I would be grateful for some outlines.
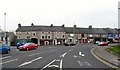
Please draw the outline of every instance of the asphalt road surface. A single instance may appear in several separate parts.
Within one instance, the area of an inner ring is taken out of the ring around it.
[[[6,54],[2,55],[2,58],[0,58],[2,61],[0,64],[1,64],[3,69],[8,68],[8,69],[11,68],[18,68],[20,69],[25,68],[25,69],[29,68],[32,69],[30,68],[41,70],[46,70],[51,68],[53,70],[53,69],[58,70],[64,70],[69,68],[70,69],[82,69],[89,68],[87,69],[94,68],[103,68],[102,70],[105,68],[111,68],[109,67],[96,59],[91,53],[90,50],[95,47],[99,47],[97,45],[91,44],[78,44],[80,45],[70,46],[59,45],[57,46],[38,46],[40,47],[35,50],[25,51],[20,51],[13,47],[12,49],[11,47],[11,51],[10,54]]]

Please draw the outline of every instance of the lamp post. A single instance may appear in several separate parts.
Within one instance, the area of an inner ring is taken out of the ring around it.
[[[6,31],[6,13],[4,13],[4,25],[5,37],[5,45],[6,43],[7,36]]]

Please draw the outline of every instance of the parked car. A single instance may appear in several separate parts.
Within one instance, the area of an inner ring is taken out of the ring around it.
[[[23,45],[18,47],[19,50],[22,51],[26,51],[24,50],[28,51],[29,50],[38,48],[38,45],[33,43],[27,43]]]
[[[119,43],[119,41],[117,40],[113,40],[113,43]]]
[[[0,44],[0,53],[10,53],[10,46],[7,44]]]
[[[95,44],[97,44],[101,42],[99,41],[95,41],[94,45]]]
[[[16,46],[18,50],[19,46],[21,46],[25,44],[25,42],[18,42],[16,45]]]
[[[73,46],[77,44],[74,43],[64,43],[65,46]]]
[[[98,46],[107,46],[108,44],[108,42],[100,42],[99,41]]]

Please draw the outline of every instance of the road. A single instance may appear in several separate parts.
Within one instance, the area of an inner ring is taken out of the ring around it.
[[[58,70],[64,70],[69,68],[72,69],[77,69],[94,68],[111,68],[97,60],[91,53],[90,50],[95,47],[99,47],[97,45],[91,44],[78,44],[80,45],[72,46],[65,46],[61,45],[55,46],[38,46],[40,47],[35,50],[25,51],[20,51],[15,48],[11,48],[11,50],[10,54],[6,54],[2,55],[2,58],[1,57],[0,59],[2,59],[2,64],[1,62],[0,64],[2,65],[3,69],[4,70],[6,68],[10,69],[11,68],[17,68],[21,69],[22,68],[26,68],[24,69],[30,68],[42,70],[52,69],[53,70],[53,69]]]

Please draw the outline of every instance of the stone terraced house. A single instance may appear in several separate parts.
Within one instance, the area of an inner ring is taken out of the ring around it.
[[[21,26],[20,22],[18,25],[18,27],[16,31],[16,35],[17,37],[16,42],[33,42],[39,45],[62,45],[66,42],[70,41],[74,41],[73,40],[78,43],[93,43],[97,41],[110,41],[112,42],[114,40],[119,40],[120,36],[120,30],[116,29],[106,28],[92,28],[91,24],[88,28],[77,27],[75,24],[73,27],[65,27],[64,23],[62,26],[53,26],[53,24],[49,25],[51,26],[35,25],[32,23],[31,26]]]

